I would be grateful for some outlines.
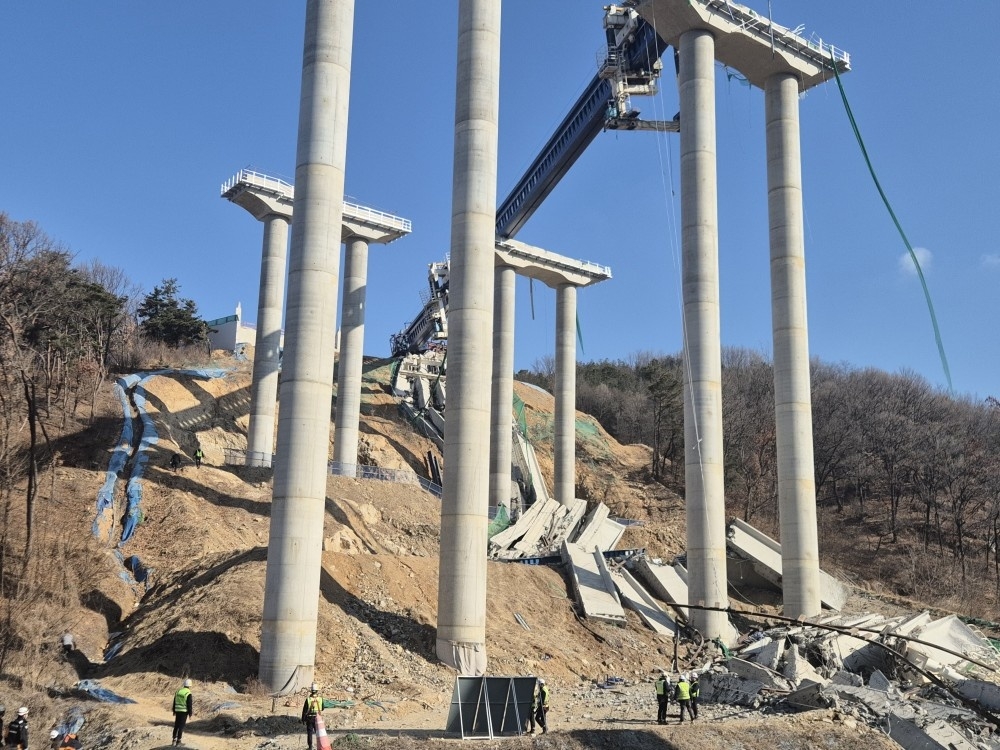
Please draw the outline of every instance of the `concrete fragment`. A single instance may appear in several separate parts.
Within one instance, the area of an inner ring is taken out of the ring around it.
[[[804,656],[800,654],[797,646],[791,645],[785,652],[784,658],[785,664],[781,674],[796,686],[807,680],[825,685],[827,682],[812,666]]]
[[[774,642],[771,638],[765,636],[742,647],[737,650],[741,657],[747,660],[751,660],[756,661],[759,654],[769,644]]]
[[[952,615],[928,623],[914,630],[914,635],[921,639],[1000,668],[1000,656],[987,639],[974,631],[956,616]],[[929,646],[909,641],[906,647],[906,657],[917,666],[939,672],[944,667],[950,667],[963,673],[970,674],[981,669],[960,656]]]
[[[992,711],[1000,711],[1000,687],[996,684],[979,680],[967,680],[957,685],[957,692],[965,698],[971,700]]]
[[[774,690],[791,691],[794,687],[786,679],[774,672],[760,665],[738,658],[731,658],[725,662],[726,668],[732,673],[749,680],[760,682],[766,688]]]
[[[782,583],[782,567],[781,544],[739,519],[735,519],[727,529],[727,546],[738,555],[754,563],[754,570],[780,590]],[[820,571],[820,596],[823,606],[836,610],[842,610],[847,597],[846,587],[827,573]]]
[[[765,647],[757,653],[753,661],[762,666],[770,670],[776,670],[784,650],[784,639],[779,640],[769,641]]]
[[[936,722],[924,727],[917,726],[914,722],[900,716],[893,712],[889,714],[888,720],[889,736],[906,750],[977,750],[976,746],[968,741],[955,729],[943,722]]]
[[[734,674],[727,673],[709,672],[699,679],[700,701],[757,707],[761,702],[760,692],[764,685],[757,681],[746,679]]]
[[[807,685],[791,693],[782,700],[782,704],[790,706],[798,710],[808,710],[831,707],[834,701],[829,697],[824,694],[822,685],[815,683],[808,683]]]
[[[861,676],[857,674],[849,672],[845,670],[840,670],[831,679],[831,685],[843,685],[859,687],[863,686],[863,680]]]
[[[600,525],[593,540],[593,545],[603,551],[614,550],[624,533],[626,527],[622,524],[607,517]]]
[[[881,671],[876,669],[869,678],[868,684],[869,688],[883,692],[889,692],[892,688],[892,684],[888,679]]]

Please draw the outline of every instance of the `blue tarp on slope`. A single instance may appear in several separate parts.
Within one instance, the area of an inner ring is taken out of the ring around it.
[[[136,701],[118,695],[112,691],[102,687],[98,681],[94,680],[81,680],[74,686],[77,690],[94,699],[100,702],[122,704],[132,704]]]

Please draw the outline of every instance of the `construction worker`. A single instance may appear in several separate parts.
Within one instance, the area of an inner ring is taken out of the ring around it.
[[[699,688],[698,677],[697,673],[691,673],[690,678],[690,694],[691,698],[690,707],[693,719],[697,719],[698,715]]]
[[[665,671],[661,671],[659,676],[655,683],[655,688],[658,708],[657,713],[657,724],[667,724],[666,717],[671,689],[671,683]]]
[[[199,445],[194,454],[194,459],[196,468],[200,468],[202,461],[204,457],[204,454],[202,450]]]
[[[679,705],[679,723],[683,723],[686,710],[692,722],[694,719],[690,705],[690,685],[686,675],[682,673],[675,688],[675,697]]]
[[[312,750],[313,744],[313,737],[317,730],[317,720],[320,716],[323,708],[323,699],[319,693],[317,683],[312,683],[310,687],[310,692],[304,703],[302,711],[301,720],[306,727],[307,735],[307,749]]]
[[[6,735],[5,740],[6,745],[11,748],[17,748],[17,750],[28,750],[28,723],[27,716],[29,712],[27,707],[22,706],[18,709],[16,718],[9,724]]]
[[[544,735],[547,731],[547,714],[549,710],[550,702],[550,692],[545,680],[539,677],[537,681],[538,691],[537,707],[535,713],[535,721],[541,728]]]
[[[68,629],[63,632],[61,639],[61,646],[64,655],[68,657],[75,649],[75,642],[74,637]]]
[[[184,679],[181,689],[178,689],[174,696],[172,710],[175,717],[172,740],[172,745],[179,746],[182,744],[182,737],[185,725],[189,717],[193,715],[193,700],[191,688],[192,684],[192,679]]]
[[[181,458],[178,452],[174,452],[171,457],[169,463],[170,468],[176,473],[181,464]]]

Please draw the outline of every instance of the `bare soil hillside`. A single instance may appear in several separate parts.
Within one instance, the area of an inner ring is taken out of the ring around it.
[[[195,715],[186,737],[189,747],[243,750],[301,748],[300,695],[274,701],[256,684],[270,504],[270,471],[224,465],[225,448],[245,448],[249,378],[245,363],[222,379],[160,374],[142,384],[159,435],[142,486],[143,520],[133,538],[120,548],[93,538],[94,501],[121,427],[111,393],[103,395],[101,420],[64,442],[63,465],[53,471],[46,541],[54,563],[33,573],[49,592],[33,609],[34,652],[2,666],[0,703],[31,706],[35,738],[77,706],[87,710],[84,744],[121,750],[168,745],[170,733],[169,699],[183,677],[195,679]],[[417,486],[330,476],[328,480],[317,650],[317,677],[325,697],[346,703],[327,712],[336,747],[453,747],[442,735],[455,675],[434,658],[440,502]],[[625,629],[578,619],[560,567],[488,564],[489,672],[496,675],[545,674],[553,690],[552,730],[543,738],[504,741],[503,747],[738,749],[891,747],[880,735],[830,711],[784,717],[710,706],[696,725],[656,727],[651,670],[667,665],[671,650],[632,615]],[[683,500],[646,478],[650,452],[643,446],[619,446],[589,416],[578,414],[579,496],[607,503],[616,515],[644,521],[628,530],[621,546],[644,546],[655,556],[668,557],[684,549]],[[389,366],[378,362],[368,368],[362,412],[362,462],[420,471],[431,442],[413,431],[384,389]],[[552,398],[536,389],[518,384],[533,442],[551,482]],[[125,705],[82,703],[71,686],[83,676],[137,702]],[[80,653],[66,660],[53,647],[64,626],[77,634]],[[176,473],[167,467],[173,451],[189,457],[200,444],[207,458],[200,470],[188,462]],[[147,582],[136,582],[121,561],[136,556],[149,572]],[[595,686],[609,674],[625,678],[619,689],[606,691]],[[119,491],[116,524],[125,511]]]

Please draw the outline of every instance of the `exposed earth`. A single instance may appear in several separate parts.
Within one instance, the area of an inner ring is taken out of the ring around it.
[[[270,505],[270,470],[225,465],[225,448],[245,449],[250,367],[227,359],[231,371],[222,379],[160,374],[143,383],[159,437],[142,482],[143,521],[120,554],[139,557],[150,574],[146,585],[132,581],[110,544],[93,538],[95,499],[121,428],[120,407],[109,389],[103,396],[103,419],[63,447],[63,465],[54,474],[61,535],[86,541],[65,554],[63,581],[53,580],[51,603],[40,605],[37,625],[48,645],[3,667],[6,673],[31,670],[22,690],[0,698],[9,707],[30,706],[34,747],[72,708],[82,708],[88,718],[80,734],[86,746],[129,750],[170,745],[170,698],[185,677],[194,679],[195,713],[185,743],[200,750],[302,749],[305,740],[298,720],[303,694],[272,700],[256,681]],[[455,675],[433,656],[438,574],[439,501],[417,485],[329,477],[315,675],[326,698],[345,703],[325,712],[335,747],[452,747],[444,732]],[[697,724],[656,726],[653,670],[668,666],[673,647],[647,630],[631,611],[626,628],[579,620],[561,568],[489,562],[487,626],[490,675],[545,675],[553,691],[548,735],[481,743],[476,747],[733,749],[773,750],[895,747],[878,732],[830,709],[795,715],[704,705]],[[591,417],[578,413],[578,496],[610,505],[613,514],[644,522],[627,530],[619,548],[645,547],[651,556],[669,558],[684,550],[683,499],[648,478],[649,448],[618,445]],[[361,463],[422,471],[422,458],[434,445],[411,428],[386,390],[388,364],[367,365],[362,412]],[[552,397],[520,382],[516,393],[525,403],[529,434],[551,483]],[[83,702],[70,688],[83,676],[136,703],[122,705]],[[172,472],[167,463],[174,450],[190,457],[198,444],[205,450],[205,465]],[[76,633],[79,653],[67,663],[55,652],[64,625]],[[712,653],[685,644],[679,649],[684,669],[705,663]],[[752,591],[754,607],[775,604],[774,596]],[[115,515],[104,528],[125,514],[120,481]],[[614,690],[597,687],[609,675],[624,679]]]

